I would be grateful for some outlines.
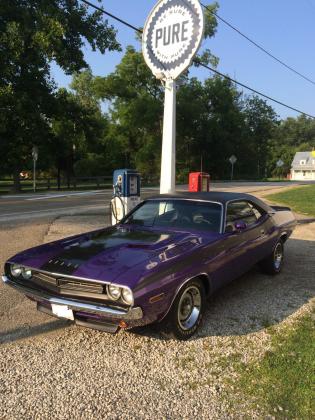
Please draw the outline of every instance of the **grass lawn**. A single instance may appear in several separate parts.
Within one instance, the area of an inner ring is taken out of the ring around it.
[[[262,408],[263,416],[273,416],[277,419],[315,419],[315,309],[312,313],[298,321],[294,327],[288,327],[282,334],[274,333],[272,341],[272,349],[266,353],[263,359],[254,365],[241,367],[241,377],[238,384],[243,394],[251,395],[256,403]]]
[[[294,211],[315,217],[315,185],[305,186],[296,188],[286,191],[266,196],[267,199],[273,202],[290,206]]]

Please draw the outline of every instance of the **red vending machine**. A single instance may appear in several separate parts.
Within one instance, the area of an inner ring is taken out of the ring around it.
[[[201,172],[197,172],[195,173],[190,173],[189,178],[189,192],[209,192],[210,190],[210,175],[206,173]]]

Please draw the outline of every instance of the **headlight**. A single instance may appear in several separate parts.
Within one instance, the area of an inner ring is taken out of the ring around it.
[[[132,292],[128,289],[125,289],[125,287],[122,291],[122,298],[125,303],[129,305],[132,305],[133,303],[133,296]]]
[[[22,274],[22,267],[18,265],[15,264],[10,266],[10,270],[13,277],[17,278],[18,277]]]
[[[108,294],[111,299],[116,301],[117,299],[118,301],[121,296],[121,288],[116,286],[109,285],[107,291],[108,289]]]
[[[21,277],[22,277],[26,280],[30,279],[32,276],[32,272],[30,269],[26,268],[23,267],[16,264],[12,264],[14,265],[11,265],[10,269],[12,276],[16,278]]]
[[[30,269],[24,268],[26,269],[22,269],[22,277],[27,280],[31,278],[32,276],[32,271]]]

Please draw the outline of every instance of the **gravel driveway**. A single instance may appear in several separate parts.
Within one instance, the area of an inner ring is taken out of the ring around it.
[[[281,328],[308,311],[315,293],[314,281],[315,263],[315,224],[299,226],[286,246],[286,263],[283,273],[274,279],[262,274],[255,269],[218,293],[209,303],[203,327],[198,335],[188,342],[165,341],[153,327],[133,332],[121,332],[115,336],[72,326],[65,321],[56,320],[35,311],[34,304],[9,289],[0,285],[0,372],[0,419],[39,419],[162,418],[203,418],[220,419],[244,417],[245,413],[232,411],[233,387],[226,385],[226,378],[235,375],[233,364],[235,360],[251,361],[262,356],[270,345],[270,334],[265,330],[267,326],[274,325]],[[40,243],[49,238],[71,233],[79,227],[68,220],[56,221],[49,229],[49,223],[3,228],[0,232],[0,242],[7,244],[1,251],[1,266],[7,256],[21,249],[21,242],[15,238],[23,237],[23,247]],[[80,231],[91,227],[89,220],[81,219]],[[259,417],[259,413],[249,412],[248,417]],[[98,226],[96,217],[92,224]],[[24,240],[28,236],[28,245]]]

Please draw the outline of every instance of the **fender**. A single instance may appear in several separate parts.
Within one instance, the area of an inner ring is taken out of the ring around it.
[[[206,291],[206,295],[207,297],[211,295],[213,289],[212,284],[212,282],[208,274],[203,272],[186,279],[176,290],[176,291],[167,311],[159,321],[160,322],[162,322],[166,317],[170,311],[175,300],[179,293],[184,287],[188,282],[194,279],[200,278],[204,279],[203,282],[206,287],[205,286]]]

